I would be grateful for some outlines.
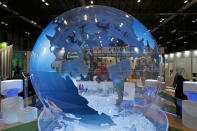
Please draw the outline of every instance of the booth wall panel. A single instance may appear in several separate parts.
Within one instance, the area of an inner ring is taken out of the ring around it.
[[[3,79],[12,77],[12,60],[13,50],[13,46],[11,46],[13,45],[9,46],[0,50],[0,75],[2,79],[3,77]]]

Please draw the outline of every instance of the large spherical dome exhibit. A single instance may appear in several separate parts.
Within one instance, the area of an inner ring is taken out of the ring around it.
[[[30,64],[30,68],[31,80],[34,87],[39,98],[44,105],[44,109],[39,118],[39,130],[48,131],[54,130],[55,131],[61,130],[70,131],[92,131],[96,130],[109,131],[166,131],[168,128],[168,121],[166,115],[159,108],[160,104],[158,101],[158,94],[161,84],[161,57],[158,46],[148,30],[136,19],[132,16],[120,10],[105,6],[92,5],[76,8],[68,11],[59,16],[48,25],[39,37],[33,49]]]

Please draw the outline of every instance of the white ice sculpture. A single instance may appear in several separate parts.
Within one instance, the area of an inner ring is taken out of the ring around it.
[[[149,96],[155,97],[155,93],[156,93],[158,86],[159,88],[159,83],[161,83],[157,80],[149,79],[146,79],[145,82],[145,89],[147,89],[147,92]]]
[[[18,97],[18,93],[22,92],[23,88],[23,80],[4,80],[6,81],[1,81],[1,94],[7,96],[7,98],[2,100],[1,103],[1,109],[4,123],[9,124],[15,123],[18,122],[18,111],[24,108],[24,104],[23,99],[22,97]]]
[[[197,109],[197,82],[187,81],[188,82],[184,82],[183,86],[183,90],[184,94],[188,96],[189,100],[184,100],[182,103],[182,120],[184,125],[188,127],[196,130],[197,128],[197,113],[196,115]]]
[[[145,86],[148,87],[153,88],[157,87],[159,83],[158,80],[147,79],[146,81],[145,79]]]
[[[9,124],[10,124],[18,122],[18,111],[24,108],[23,98],[21,97],[11,97],[9,98],[4,99],[1,101],[1,105],[2,115],[4,123]]]
[[[1,81],[1,93],[2,95],[6,95],[8,91],[15,90],[17,90],[18,94],[19,93],[23,91],[23,80],[19,79],[17,80],[9,80]]]
[[[37,114],[38,116],[37,112],[37,108],[33,107],[26,107],[25,109],[21,110],[18,112],[19,118],[19,122],[27,123],[37,119]]]

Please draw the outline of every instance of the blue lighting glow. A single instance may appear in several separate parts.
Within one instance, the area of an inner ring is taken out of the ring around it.
[[[17,97],[18,95],[18,91],[16,90],[12,90],[8,91],[6,95],[8,97],[6,98],[13,97]]]
[[[190,93],[188,94],[189,100],[193,101],[197,101],[197,93]]]

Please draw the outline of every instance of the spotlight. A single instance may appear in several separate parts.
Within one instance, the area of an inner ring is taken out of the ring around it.
[[[138,53],[139,51],[140,50],[136,47],[135,46],[134,51]]]
[[[184,4],[188,3],[188,0],[185,0],[184,3]]]
[[[190,52],[191,51],[185,51],[185,53],[184,53],[186,57],[189,56]]]
[[[174,54],[172,52],[170,55],[170,58],[174,58]]]
[[[160,21],[161,24],[165,19],[163,17]]]
[[[6,8],[7,8],[7,5],[5,4],[2,5]]]
[[[176,31],[177,30],[172,30],[171,33],[175,33]]]
[[[181,55],[181,53],[179,52],[176,53],[177,58],[179,58]]]

